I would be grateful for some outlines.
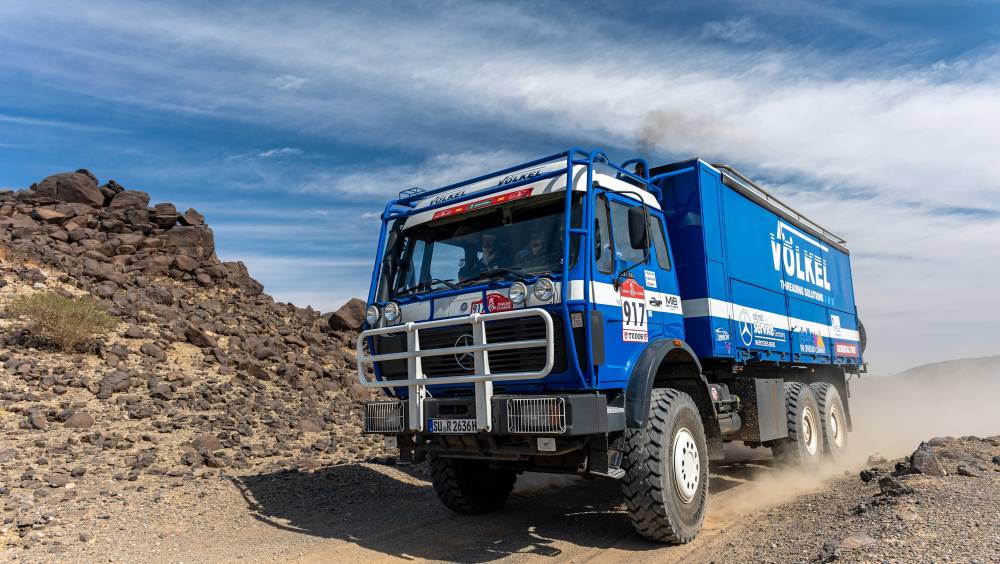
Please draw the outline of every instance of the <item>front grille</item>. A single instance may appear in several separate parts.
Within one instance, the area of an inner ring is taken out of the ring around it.
[[[540,346],[521,349],[493,351],[488,354],[491,374],[540,371],[545,365],[545,349]],[[519,319],[490,321],[486,322],[487,343],[496,343],[545,338],[545,324],[539,316]],[[420,348],[426,350],[472,344],[471,326],[466,325],[420,330]],[[427,377],[469,375],[474,373],[472,354],[457,358],[453,354],[422,358],[423,371]],[[562,372],[566,370],[566,359],[561,318],[553,316],[554,360],[552,372]],[[405,335],[375,336],[376,354],[404,351],[406,346]],[[402,379],[406,378],[407,366],[405,360],[377,362],[382,375],[386,379]]]
[[[369,402],[364,404],[364,431],[371,433],[398,433],[403,431],[404,425],[404,404],[400,401],[381,401],[377,402]]]
[[[507,419],[508,433],[564,433],[566,429],[566,407],[564,398],[516,398],[506,400],[507,406]]]

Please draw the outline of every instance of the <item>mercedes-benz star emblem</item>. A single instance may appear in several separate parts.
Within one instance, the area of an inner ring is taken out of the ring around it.
[[[739,316],[740,318],[739,325],[740,323],[740,334],[741,340],[745,346],[751,346],[753,342],[753,332],[750,326],[752,321],[750,315],[746,310],[742,310]]]
[[[463,370],[472,370],[474,367],[474,357],[472,352],[465,352],[463,353],[456,353],[454,356],[456,362]],[[472,335],[461,335],[456,341],[454,347],[460,347],[469,346],[473,344]]]

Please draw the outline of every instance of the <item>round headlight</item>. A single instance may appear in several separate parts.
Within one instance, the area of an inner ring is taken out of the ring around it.
[[[396,322],[400,317],[400,307],[394,302],[390,302],[385,305],[383,312],[384,317],[387,322],[392,323]]]
[[[553,298],[555,291],[555,287],[553,281],[547,278],[540,278],[534,285],[533,294],[538,300],[545,301],[549,301]]]
[[[378,306],[372,305],[366,309],[366,320],[369,326],[375,326],[379,320],[381,316]]]
[[[520,281],[516,281],[509,289],[509,299],[516,304],[520,304],[524,302],[528,291],[526,285]]]

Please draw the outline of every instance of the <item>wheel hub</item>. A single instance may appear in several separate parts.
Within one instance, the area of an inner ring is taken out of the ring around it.
[[[843,446],[844,437],[842,432],[841,415],[839,410],[836,406],[832,406],[830,413],[830,419],[829,426],[833,441],[838,447]]]
[[[811,409],[807,408],[803,411],[801,424],[802,428],[802,436],[807,450],[810,455],[815,455],[818,450],[818,438],[815,429],[815,418]]]
[[[700,457],[695,440],[691,432],[685,427],[676,432],[673,442],[672,453],[672,462],[675,488],[683,503],[689,503],[693,500],[700,484]]]

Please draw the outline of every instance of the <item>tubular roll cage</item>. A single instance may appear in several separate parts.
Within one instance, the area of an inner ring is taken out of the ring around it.
[[[595,258],[591,248],[591,233],[587,227],[594,212],[594,169],[597,164],[616,170],[617,178],[631,180],[661,200],[662,192],[658,183],[667,178],[692,171],[692,166],[650,177],[648,164],[642,159],[635,158],[618,165],[611,163],[605,152],[597,150],[588,153],[577,147],[551,155],[429,191],[412,188],[400,192],[401,198],[389,201],[381,216],[382,224],[368,299],[369,305],[375,301],[389,223],[414,214],[433,210],[565,175],[566,185],[564,224],[563,257],[569,257],[574,234],[578,236],[581,249],[584,288],[591,288],[595,269]],[[473,314],[464,321],[460,318],[371,329],[362,333],[358,341],[358,368],[361,384],[366,387],[404,387],[423,392],[424,383],[414,383],[413,361],[420,356],[413,348],[398,358],[407,358],[410,365],[409,380],[371,382],[366,378],[364,364],[389,359],[387,355],[364,356],[362,344],[368,337],[380,334],[405,332],[409,335],[408,346],[413,346],[415,331],[432,323],[438,326],[449,324],[472,323],[473,327],[484,327],[483,322],[500,314]],[[569,261],[564,260],[559,279],[562,290],[559,314],[565,327],[571,327],[570,306],[583,306],[586,371],[573,351],[578,350],[574,331],[563,331],[568,341],[566,349],[572,369],[585,378],[591,375],[594,367],[591,322],[593,304],[587,291],[582,299],[571,300],[569,294]],[[508,183],[501,184],[417,209],[418,202],[436,195],[531,167],[560,161],[565,159],[565,167]],[[552,368],[552,346],[549,342],[545,374],[485,375],[477,369],[474,376],[434,377],[431,384],[470,382],[476,383],[477,409],[477,417],[481,429],[489,429],[490,423],[480,415],[489,413],[488,397],[484,407],[482,396],[491,395],[491,390],[481,394],[489,380],[508,380],[544,377]],[[574,191],[574,170],[575,166],[586,166],[586,180],[580,226],[572,226],[572,206]],[[421,396],[416,403],[421,404],[423,393],[411,394],[410,426],[416,430],[422,429],[422,421],[416,419],[422,412],[421,405],[413,406],[413,395]],[[498,344],[486,344],[478,340],[470,350],[479,363],[480,354],[486,359],[486,352]],[[503,313],[543,312],[546,321],[548,340],[553,339],[552,322],[547,311],[536,309]],[[633,164],[643,172],[641,176],[624,168]],[[460,293],[460,289],[441,294]],[[479,332],[474,330],[474,339]]]

